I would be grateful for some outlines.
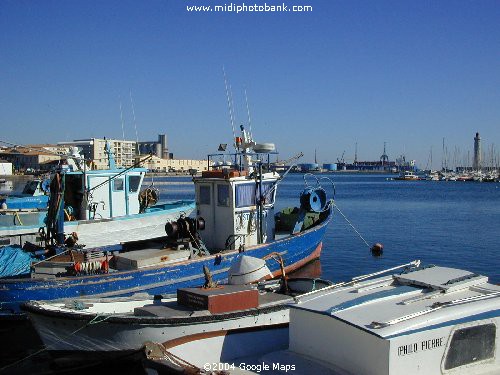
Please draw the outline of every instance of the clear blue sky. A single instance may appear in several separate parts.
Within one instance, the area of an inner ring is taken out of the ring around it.
[[[441,144],[444,136],[449,152],[471,150],[475,132],[480,131],[484,148],[500,145],[500,1],[386,1],[284,0],[287,5],[313,5],[313,11],[306,13],[193,13],[186,10],[187,5],[223,5],[231,2],[220,0],[108,1],[42,1],[0,0],[0,109],[1,139],[21,143],[53,142],[92,137],[122,138],[120,115],[120,97],[122,102],[126,139],[135,139],[129,92],[133,94],[139,140],[155,140],[158,133],[166,133],[171,151],[178,157],[202,158],[223,142],[230,142],[231,135],[222,70],[224,64],[233,92],[237,123],[247,122],[244,89],[248,92],[254,134],[259,142],[275,142],[284,159],[302,150],[306,155],[304,161],[313,160],[315,148],[320,162],[334,162],[345,149],[348,161],[354,157],[354,144],[358,141],[358,159],[379,159],[385,140],[391,160],[401,153],[425,166],[432,145],[436,168],[441,162]],[[281,4],[281,1],[267,0],[267,4]]]

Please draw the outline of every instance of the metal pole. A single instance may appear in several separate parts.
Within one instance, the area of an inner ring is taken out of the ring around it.
[[[262,162],[259,162],[259,234],[259,244],[263,243],[263,207],[262,186]]]

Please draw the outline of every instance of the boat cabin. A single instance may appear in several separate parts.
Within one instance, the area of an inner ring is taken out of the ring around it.
[[[487,277],[456,269],[436,266],[359,283],[347,288],[335,289],[320,296],[311,296],[292,308],[290,314],[290,336],[289,351],[300,356],[309,357],[329,368],[337,368],[348,374],[491,374],[500,372],[500,286],[490,284]]]
[[[200,178],[194,178],[197,215],[203,217],[205,221],[205,229],[203,233],[203,240],[206,246],[211,249],[238,249],[266,242],[274,239],[275,222],[274,215],[274,205],[276,190],[273,186],[280,176],[274,172],[263,173],[261,178],[250,177],[245,170],[240,171],[232,169],[206,170]]]
[[[65,191],[64,195],[65,207],[67,218],[71,217],[77,220],[89,220],[115,217],[120,216],[131,215],[139,213],[139,192],[146,172],[146,168],[135,168],[127,171],[118,169],[112,170],[70,171],[65,173]],[[87,197],[84,196],[84,188],[88,193]]]
[[[241,126],[242,136],[235,138],[235,153],[226,153],[212,154],[208,156],[208,170],[203,172],[201,177],[194,177],[197,216],[203,218],[205,222],[205,229],[203,233],[203,241],[208,249],[238,249],[242,250],[246,247],[268,242],[274,240],[275,228],[274,206],[277,182],[280,178],[279,174],[270,170],[270,154],[276,154],[274,144],[270,143],[256,144],[250,134]],[[223,159],[219,162],[213,162],[218,158]]]
[[[138,214],[140,210],[139,195],[142,183],[147,170],[146,168],[134,168],[120,169],[116,168],[114,155],[108,142],[105,151],[107,155],[109,168],[104,170],[87,170],[85,163],[77,148],[71,148],[69,157],[61,167],[61,171],[64,176],[64,186],[59,187],[64,191],[64,207],[65,221],[103,219]]]

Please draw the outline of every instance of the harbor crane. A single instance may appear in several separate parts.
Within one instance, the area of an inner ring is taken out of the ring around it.
[[[290,163],[295,161],[299,159],[304,155],[303,152],[301,152],[290,158],[279,162],[280,163],[282,163],[284,165],[288,165]]]
[[[341,157],[339,158],[337,158],[337,162],[340,164],[344,164],[345,162],[344,158],[345,152],[345,150],[344,150]]]

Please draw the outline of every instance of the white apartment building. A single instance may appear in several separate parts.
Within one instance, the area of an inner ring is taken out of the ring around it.
[[[150,159],[145,162],[141,165],[151,171],[159,172],[181,171],[186,172],[190,169],[196,169],[198,172],[208,170],[208,164],[207,160],[179,159],[163,159],[153,155]],[[139,160],[143,159],[148,155],[140,155]]]
[[[104,169],[108,168],[108,157],[105,151],[106,142],[108,142],[114,155],[116,167],[121,168],[126,168],[134,165],[137,143],[134,141],[91,138],[92,139],[75,140],[71,142],[59,142],[58,145],[67,146],[75,146],[80,148],[85,159],[92,161],[92,169]]]

